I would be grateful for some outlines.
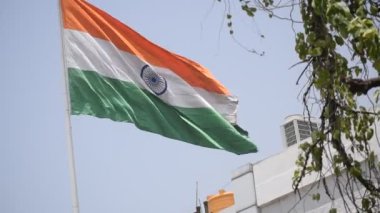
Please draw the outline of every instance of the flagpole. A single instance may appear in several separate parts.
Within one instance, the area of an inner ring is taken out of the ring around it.
[[[79,203],[77,186],[76,173],[75,164],[74,147],[72,135],[71,116],[71,107],[69,94],[68,77],[67,67],[65,59],[65,46],[63,40],[63,26],[62,19],[61,0],[58,0],[59,19],[60,27],[62,56],[63,72],[64,85],[65,89],[64,94],[66,104],[65,108],[65,123],[66,137],[68,156],[68,161],[70,180],[71,189],[71,193],[72,213],[79,213]]]

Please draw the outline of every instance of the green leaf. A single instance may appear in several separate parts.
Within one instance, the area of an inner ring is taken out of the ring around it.
[[[316,33],[312,32],[308,34],[310,35],[307,36],[307,42],[312,43],[316,40]]]
[[[265,7],[268,7],[269,5],[273,5],[273,0],[263,0]]]
[[[374,92],[375,102],[378,103],[380,95],[380,90],[379,89]]]
[[[360,69],[360,68],[356,66],[354,70],[354,71],[357,77],[358,75],[359,77],[360,72],[361,74],[362,69]]]
[[[318,40],[315,42],[315,46],[318,47],[320,47],[322,49],[327,47],[329,43],[328,41],[324,40]]]
[[[248,10],[246,10],[247,15],[251,17],[255,16],[254,15],[254,13],[252,11]]]
[[[362,35],[365,40],[370,40],[376,37],[377,37],[378,34],[376,29],[375,28],[372,28],[365,30],[363,34],[364,35]]]
[[[373,136],[374,132],[373,129],[368,129],[366,137],[367,137],[367,140],[370,140]]]
[[[366,210],[368,210],[370,205],[370,201],[366,198],[363,198],[362,201],[362,207]]]
[[[368,28],[369,28],[373,27],[373,23],[372,20],[371,20],[367,18],[363,20],[363,24]],[[363,7],[362,5],[361,7]]]
[[[336,176],[340,176],[341,175],[341,171],[339,167],[335,167],[334,169],[334,173]]]
[[[348,32],[353,33],[355,33],[356,30],[357,32],[357,30],[362,28],[362,23],[361,25],[359,17],[354,17],[356,18],[352,19],[348,25],[348,29],[347,27]]]
[[[372,150],[369,155],[368,160],[371,165],[374,165],[376,158],[376,156]]]
[[[293,176],[294,178],[298,178],[299,177],[301,172],[299,170],[295,170]]]
[[[339,155],[334,155],[333,158],[333,163],[335,164],[339,164],[343,162],[343,160],[341,156]]]
[[[308,54],[308,50],[307,45],[305,42],[305,35],[302,33],[298,33],[296,37],[296,48],[295,46],[296,51],[299,55],[300,58],[304,60],[305,59],[307,54]]]
[[[341,46],[344,44],[344,41],[342,37],[338,36],[334,36],[336,43]]]
[[[305,143],[301,143],[299,146],[300,149],[304,151],[306,151],[310,146],[310,144],[306,142]]]
[[[320,200],[320,195],[321,194],[317,193],[312,195],[312,199],[318,201]]]
[[[333,132],[333,139],[338,140],[340,139],[341,134],[340,130],[341,131],[340,129],[335,129]]]
[[[356,167],[352,167],[350,170],[350,172],[352,175],[352,176],[356,177],[360,177],[361,176],[361,172],[360,168]]]
[[[319,75],[317,81],[315,82],[317,86],[322,88],[326,86],[326,82],[327,84],[330,77],[330,74],[328,70],[324,69],[323,70],[319,70]],[[325,113],[324,115],[325,117],[329,117],[331,112],[329,112],[331,111],[327,108],[324,113]]]
[[[309,52],[310,55],[315,57],[316,56],[320,56],[322,53],[322,49],[320,47],[316,47],[316,48],[311,49]]]
[[[380,58],[379,58],[375,60],[373,64],[373,66],[379,73],[380,71]]]
[[[337,213],[337,209],[335,208],[333,208],[329,210],[329,213]]]
[[[313,131],[315,132],[312,132],[311,136],[312,142],[314,142],[318,140],[318,138],[317,131]],[[302,146],[303,146],[301,143],[300,147],[302,150]]]
[[[370,8],[370,12],[372,15],[376,15],[378,13],[379,9],[380,8],[378,8],[373,5],[372,4]]]
[[[347,5],[345,2],[338,2],[334,4],[335,7],[342,12],[343,12],[343,14],[347,16],[351,16],[349,7]]]

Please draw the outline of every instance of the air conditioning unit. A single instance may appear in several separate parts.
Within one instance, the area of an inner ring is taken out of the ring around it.
[[[281,127],[281,129],[283,137],[284,145],[286,148],[292,146],[292,145],[301,143],[304,140],[310,137],[311,137],[312,131],[314,131],[318,129],[318,125],[315,118],[311,118],[310,120],[301,115],[290,115],[292,116],[288,116],[285,120],[285,122]]]

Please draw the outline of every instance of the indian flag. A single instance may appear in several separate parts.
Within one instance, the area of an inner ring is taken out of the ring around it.
[[[236,125],[236,109],[238,101],[206,68],[197,63],[157,46],[130,28],[103,11],[83,0],[61,0],[63,50],[65,69],[67,74],[71,108],[71,115],[87,115],[110,119],[116,121],[133,123],[140,129],[159,134],[166,137],[205,147],[220,149],[239,154],[256,152],[256,146],[249,141],[245,131]]]

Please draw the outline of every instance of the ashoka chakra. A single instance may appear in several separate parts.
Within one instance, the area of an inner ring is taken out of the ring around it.
[[[167,87],[167,83],[165,79],[153,70],[149,65],[145,65],[141,70],[141,77],[149,88],[157,95],[161,95],[162,94],[166,91]]]

